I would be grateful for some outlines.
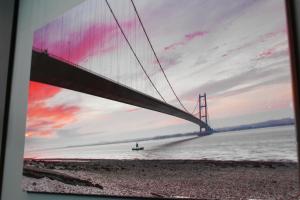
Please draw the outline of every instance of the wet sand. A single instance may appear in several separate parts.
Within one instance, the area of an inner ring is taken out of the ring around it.
[[[76,184],[67,184],[52,177],[33,178],[26,176],[23,177],[23,189],[27,191],[39,192],[87,194],[143,197],[166,198],[215,199],[229,200],[238,199],[283,199],[281,200],[295,199],[299,192],[298,187],[298,171],[296,163],[282,162],[238,161],[221,161],[199,160],[87,160],[24,160],[24,166],[34,169],[41,169],[81,179],[103,187],[80,186]]]

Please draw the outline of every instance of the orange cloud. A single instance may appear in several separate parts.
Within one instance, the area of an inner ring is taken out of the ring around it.
[[[52,86],[45,84],[40,83],[32,81],[30,81],[29,86],[29,99],[28,97],[29,104],[36,103],[36,102],[45,100],[50,98],[54,96],[61,91],[61,88]]]
[[[52,136],[56,130],[63,127],[68,124],[72,122],[76,119],[76,113],[81,109],[77,106],[71,106],[62,104],[54,106],[47,106],[46,101],[50,99],[60,92],[61,88],[56,87],[31,81],[30,83],[29,90],[28,109],[27,114],[26,137],[38,136],[47,137]]]

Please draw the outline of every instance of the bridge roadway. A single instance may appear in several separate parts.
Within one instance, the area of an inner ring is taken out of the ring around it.
[[[104,98],[136,106],[155,111],[171,115],[191,122],[197,124],[202,127],[206,127],[210,128],[206,123],[200,120],[191,114],[177,108],[160,100],[157,99],[121,84],[81,67],[47,54],[33,50],[32,53],[32,61],[30,79],[33,81],[49,84],[55,86]]]

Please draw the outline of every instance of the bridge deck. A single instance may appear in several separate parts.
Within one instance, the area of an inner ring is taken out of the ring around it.
[[[31,80],[52,85],[88,94],[124,103],[167,114],[187,120],[203,127],[207,126],[205,123],[194,116],[164,102],[135,90],[115,82],[100,75],[78,66],[74,66],[72,63],[65,62],[43,53],[33,50],[32,55]]]

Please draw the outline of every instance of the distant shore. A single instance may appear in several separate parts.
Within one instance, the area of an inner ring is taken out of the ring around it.
[[[295,120],[291,118],[284,118],[282,119],[272,120],[255,123],[247,124],[240,125],[227,127],[219,128],[214,129],[213,132],[199,134],[201,133],[197,132],[179,133],[173,134],[161,135],[152,137],[142,138],[131,139],[114,141],[109,141],[97,143],[86,144],[63,147],[60,149],[76,147],[93,146],[106,145],[113,144],[132,143],[145,141],[154,140],[160,140],[173,138],[184,137],[195,136],[200,137],[209,135],[215,133],[221,133],[228,132],[241,131],[257,129],[268,128],[276,127],[289,126],[294,126],[295,124]]]
[[[106,160],[84,159],[75,159],[35,160],[25,159],[24,165],[23,189],[27,191],[40,192],[69,193],[92,194],[100,195],[144,197],[167,198],[215,199],[288,199],[298,195],[298,177],[297,164],[290,162],[237,161],[186,160]],[[69,179],[72,181],[67,182],[63,179]],[[78,181],[83,180],[82,184]]]

